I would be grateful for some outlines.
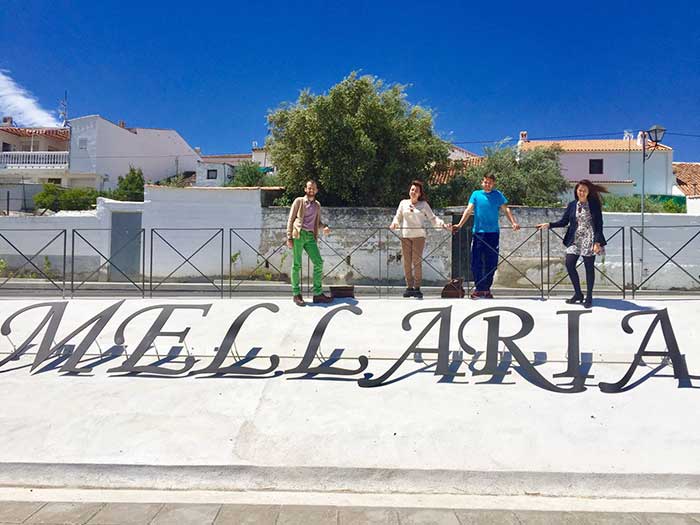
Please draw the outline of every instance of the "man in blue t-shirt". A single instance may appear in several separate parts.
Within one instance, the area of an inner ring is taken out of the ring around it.
[[[474,213],[474,219],[471,255],[471,267],[475,285],[475,289],[470,296],[474,299],[481,297],[488,298],[493,298],[490,288],[493,282],[499,256],[499,212],[503,209],[515,232],[521,228],[514,218],[511,211],[507,205],[507,199],[500,191],[495,189],[495,176],[487,173],[482,180],[482,190],[474,191],[471,195],[467,207],[458,224],[453,226],[453,233],[462,227],[472,213]]]

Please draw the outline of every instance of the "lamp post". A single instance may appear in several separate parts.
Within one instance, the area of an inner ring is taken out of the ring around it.
[[[642,276],[645,272],[644,263],[644,237],[645,215],[645,200],[646,196],[645,187],[645,171],[646,162],[652,155],[662,140],[665,133],[666,129],[656,123],[648,131],[642,131],[642,182],[641,205],[641,232],[642,236],[641,245],[641,255],[640,260],[641,264]],[[647,149],[647,138],[651,143],[651,147]]]

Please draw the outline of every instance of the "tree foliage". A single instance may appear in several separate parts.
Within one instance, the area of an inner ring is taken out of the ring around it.
[[[603,211],[610,212],[618,212],[637,213],[641,212],[641,195],[615,195],[607,194],[603,196]],[[662,199],[652,196],[646,196],[645,201],[645,213],[686,213],[686,205],[672,198]]]
[[[34,196],[35,205],[39,208],[43,208],[50,209],[54,211],[65,210],[90,210],[95,204],[99,194],[94,188],[84,188],[80,187],[64,189],[54,184],[48,183],[43,185],[43,190]]]
[[[124,176],[119,176],[117,187],[114,191],[109,194],[109,197],[116,200],[129,201],[144,201],[144,177],[141,168],[135,168],[131,166],[128,173]]]
[[[408,103],[404,85],[388,85],[374,76],[359,76],[354,72],[322,95],[314,95],[308,90],[302,91],[296,103],[283,105],[267,115],[270,133],[266,142],[273,162],[279,170],[281,182],[287,187],[287,198],[301,194],[306,180],[313,179],[319,182],[319,200],[329,205],[395,206],[399,199],[404,198],[410,182],[413,178],[427,179],[432,171],[432,166],[447,159],[448,147],[433,131],[433,116],[430,110]]]
[[[265,175],[261,169],[259,163],[251,161],[243,161],[235,169],[232,180],[226,186],[245,187],[250,187],[263,186]]]
[[[429,197],[434,206],[439,207],[454,205],[465,205],[471,192],[481,188],[481,181],[486,174],[493,174],[496,178],[496,186],[508,199],[511,204],[531,206],[559,206],[562,202],[562,197],[569,189],[569,183],[561,174],[559,159],[559,149],[554,147],[546,148],[538,148],[518,154],[515,148],[499,145],[485,149],[485,159],[482,164],[465,166],[460,171],[459,164],[455,165],[457,172],[452,180],[446,184],[429,186]]]

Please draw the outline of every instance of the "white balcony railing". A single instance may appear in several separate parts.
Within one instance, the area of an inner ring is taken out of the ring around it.
[[[21,169],[29,168],[30,169],[49,169],[64,168],[68,166],[69,160],[69,151],[35,151],[31,152],[21,151],[15,151],[13,152],[4,152],[0,153],[0,168]]]

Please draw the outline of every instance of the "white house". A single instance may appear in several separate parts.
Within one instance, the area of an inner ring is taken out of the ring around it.
[[[6,117],[0,127],[0,141],[2,145],[0,156],[0,182],[9,183],[54,183],[66,187],[92,187],[98,189],[110,189],[116,187],[119,176],[126,174],[131,166],[142,169],[145,180],[154,182],[176,175],[195,172],[200,155],[174,130],[142,128],[127,128],[123,123],[115,124],[97,115],[70,119],[69,126],[62,128],[30,128],[14,127],[11,117]]]
[[[0,154],[0,183],[42,183],[51,182],[62,184],[68,178],[70,132],[69,128],[24,128],[14,126],[13,122],[11,117],[5,117],[0,128],[0,140],[2,152]]]
[[[207,187],[222,186],[229,180],[235,177],[235,168],[245,162],[255,162],[266,172],[276,174],[276,169],[271,162],[270,156],[266,149],[258,147],[254,144],[251,153],[237,153],[206,155],[202,155],[197,167],[197,172],[195,186],[202,187]]]
[[[640,194],[642,190],[642,160],[643,152],[640,137],[636,139],[630,135],[622,139],[588,140],[529,140],[527,131],[521,131],[518,146],[518,151],[528,151],[538,147],[558,146],[561,150],[560,159],[562,173],[572,184],[584,178],[605,185],[612,194]],[[673,150],[668,146],[658,143],[653,154],[646,160],[645,173],[645,194],[650,195],[674,195],[675,177],[673,171]]]
[[[118,177],[127,173],[130,167],[141,168],[147,181],[155,182],[169,177],[196,171],[199,155],[175,130],[131,127],[127,128],[123,122],[115,124],[98,115],[91,115],[70,120],[71,133],[70,144],[70,179],[81,179],[84,183],[79,185],[91,186],[101,189],[116,188]]]
[[[227,181],[231,180],[233,177],[235,166],[226,162],[217,162],[202,160],[197,164],[195,186],[202,187],[220,187],[225,185]]]

